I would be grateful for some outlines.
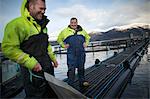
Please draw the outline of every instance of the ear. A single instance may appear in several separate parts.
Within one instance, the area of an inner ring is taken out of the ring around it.
[[[29,11],[32,11],[34,7],[34,5],[30,3],[29,6]]]

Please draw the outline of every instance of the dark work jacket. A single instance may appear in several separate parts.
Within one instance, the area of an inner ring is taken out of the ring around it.
[[[42,28],[43,30],[45,26],[46,28],[46,26],[48,22],[47,20],[47,23],[43,22],[39,23],[41,26],[41,31],[40,33],[29,37],[29,39],[25,41],[22,44],[21,42],[20,48],[26,53],[30,55],[31,58],[32,56],[39,62],[42,67],[42,69],[43,71],[48,73],[52,75],[54,75],[54,69],[52,65],[51,60],[48,54],[48,37],[47,33],[43,33]],[[48,86],[47,82],[43,79],[33,76],[31,74],[28,69],[22,66],[21,69],[22,67],[22,73],[24,78],[25,84],[25,86],[27,97],[37,97],[41,98],[46,97],[46,98],[50,97],[46,95],[47,93],[52,94],[52,93],[47,92],[51,90],[48,90]],[[40,72],[31,71],[32,73],[33,74],[44,78],[44,76],[43,72],[40,71]],[[44,26],[43,25],[44,23]]]

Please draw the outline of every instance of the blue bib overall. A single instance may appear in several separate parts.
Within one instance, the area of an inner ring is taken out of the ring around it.
[[[67,44],[69,44],[69,48],[67,50],[67,60],[68,70],[67,74],[68,78],[68,82],[71,86],[73,84],[75,77],[75,70],[77,67],[78,73],[79,81],[81,84],[84,80],[84,71],[85,55],[85,50],[83,44],[85,41],[85,37],[82,35],[78,35],[76,32],[75,34],[70,36],[66,38],[64,42]]]

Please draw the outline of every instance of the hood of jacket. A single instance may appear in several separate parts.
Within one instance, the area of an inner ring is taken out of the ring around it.
[[[26,17],[31,17],[29,12],[27,8],[26,7],[27,1],[29,0],[23,0],[21,8],[21,16]]]
[[[33,18],[30,14],[28,10],[26,5],[27,5],[28,0],[23,0],[23,2],[21,8],[21,16],[25,18],[26,19],[31,20],[29,21],[35,24],[38,24],[42,27],[40,28],[45,28],[49,21],[49,19],[47,19],[47,16],[43,16],[43,19],[39,21]]]

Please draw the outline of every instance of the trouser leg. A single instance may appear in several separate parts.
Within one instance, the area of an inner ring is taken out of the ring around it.
[[[83,83],[85,79],[84,74],[84,65],[80,65],[79,67],[78,65],[78,72],[79,84],[82,85],[82,83]]]
[[[68,65],[68,70],[67,74],[68,78],[68,84],[72,86],[74,82],[75,76],[75,67],[71,65]]]

